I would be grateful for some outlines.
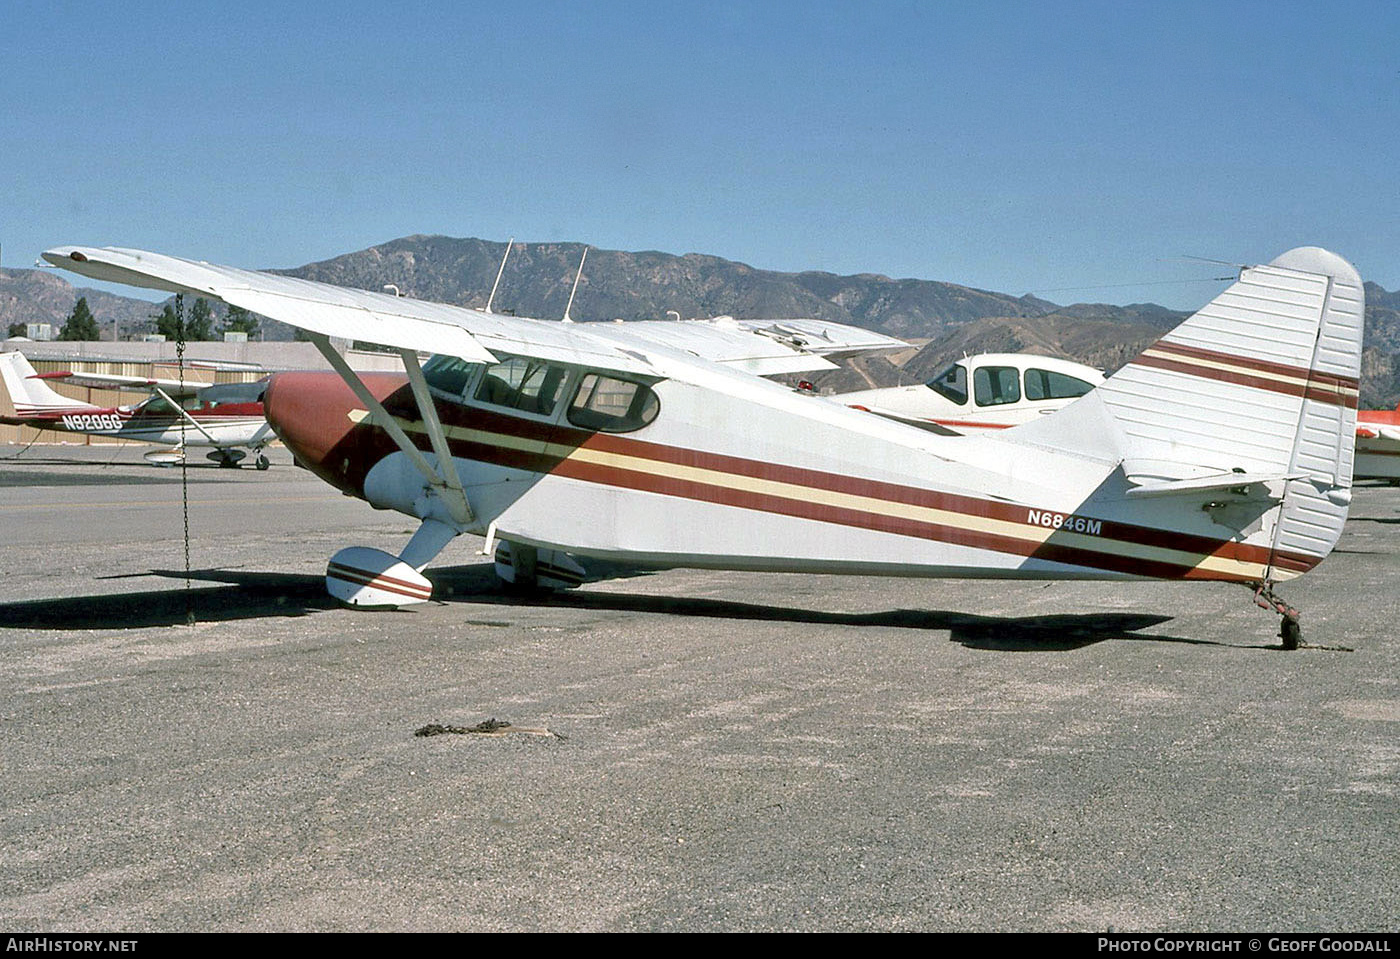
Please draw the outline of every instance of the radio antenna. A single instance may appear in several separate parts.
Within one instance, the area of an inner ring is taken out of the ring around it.
[[[570,312],[575,296],[577,288],[582,272],[588,249],[585,245],[581,258],[580,263],[566,308],[561,322],[570,323],[574,322],[570,316]]]
[[[508,243],[499,268],[498,273],[490,293],[485,309],[485,313],[491,313],[495,294],[499,285],[507,260],[513,244],[513,237],[511,237]]]

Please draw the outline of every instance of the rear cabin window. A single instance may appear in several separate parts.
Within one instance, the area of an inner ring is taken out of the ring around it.
[[[492,405],[544,416],[550,415],[555,408],[567,371],[563,368],[537,360],[521,358],[513,358],[502,363],[489,367],[485,372],[475,392],[475,399]]]
[[[966,374],[965,368],[959,364],[955,364],[925,384],[926,386],[957,405],[964,405],[967,401],[968,396]]]
[[[978,368],[973,375],[974,385],[974,394],[977,405],[984,406],[1002,405],[1018,402],[1021,398],[1019,370],[1015,367],[984,366]]]
[[[603,432],[620,433],[640,429],[653,421],[659,412],[659,399],[651,388],[641,383],[618,379],[595,373],[587,373],[582,379],[566,416],[570,423],[581,428]]]
[[[1024,375],[1025,395],[1028,400],[1061,399],[1075,398],[1086,394],[1093,389],[1093,385],[1081,379],[1057,372],[1031,368],[1026,370]]]

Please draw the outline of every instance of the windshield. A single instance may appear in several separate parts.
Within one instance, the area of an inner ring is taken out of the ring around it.
[[[924,385],[933,390],[957,405],[964,405],[968,398],[966,370],[961,364],[954,364]]]
[[[433,355],[423,367],[424,378],[431,389],[439,391],[451,397],[456,398],[461,396],[472,371],[472,365],[460,358],[447,355]]]

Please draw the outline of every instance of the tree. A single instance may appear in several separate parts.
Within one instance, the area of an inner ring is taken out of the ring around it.
[[[163,305],[161,313],[151,316],[155,324],[156,332],[164,336],[167,341],[173,342],[180,338],[181,333],[180,324],[173,306],[167,303]]]
[[[223,328],[224,332],[244,332],[251,341],[259,331],[259,320],[258,316],[241,307],[229,305]]]
[[[19,337],[23,337],[27,336],[27,325],[23,322],[16,322],[9,325],[7,334],[9,338]]]
[[[183,337],[186,342],[211,340],[213,336],[213,323],[212,312],[208,300],[202,297],[197,299],[184,318]],[[173,304],[167,303],[162,306],[161,313],[150,317],[155,322],[156,332],[164,336],[167,341],[175,342],[181,337],[180,321]]]
[[[196,299],[186,319],[186,341],[206,341],[213,339],[213,320],[211,308],[208,299],[201,297]]]
[[[80,297],[60,331],[58,339],[62,341],[95,341],[101,338],[99,327],[89,308],[85,297]]]

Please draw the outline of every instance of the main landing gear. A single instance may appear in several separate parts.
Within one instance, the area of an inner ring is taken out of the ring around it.
[[[563,551],[537,548],[533,546],[502,540],[498,544],[494,554],[495,570],[504,590],[519,595],[539,595],[558,589],[569,589],[579,586],[586,577],[586,570]]]
[[[248,455],[243,450],[219,448],[206,454],[206,458],[214,462],[221,468],[238,468],[241,461]]]
[[[212,450],[206,457],[222,468],[239,468],[248,454],[242,450],[226,448]],[[253,464],[258,471],[266,471],[270,465],[270,461],[264,453],[259,452]]]

